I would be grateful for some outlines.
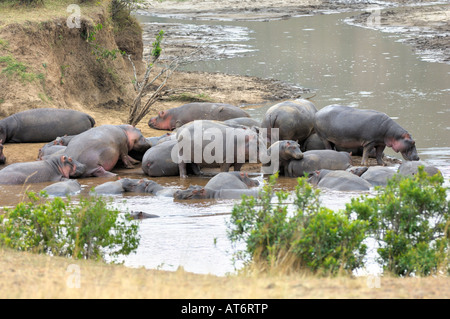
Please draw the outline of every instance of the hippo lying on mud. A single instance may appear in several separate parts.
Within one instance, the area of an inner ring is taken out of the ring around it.
[[[173,130],[195,120],[208,120],[223,121],[234,118],[246,117],[250,117],[248,113],[238,107],[229,104],[213,103],[189,103],[184,105],[164,111],[159,112],[158,116],[150,118],[148,124],[151,128],[165,130]]]
[[[270,140],[273,140],[275,137],[272,132],[274,128],[278,129],[279,136],[278,140],[294,140],[301,144],[313,133],[314,125],[314,116],[317,110],[313,103],[307,100],[301,99],[298,100],[281,102],[269,108],[266,113],[262,121],[261,126],[262,128],[266,128]]]
[[[419,160],[414,141],[409,133],[387,115],[381,112],[370,110],[363,110],[341,105],[330,105],[318,111],[315,115],[315,120],[314,129],[324,142],[328,149],[332,148],[331,144],[345,148],[354,148],[363,147],[362,165],[368,165],[369,152],[375,148],[376,152],[376,157],[378,165],[385,165],[382,159],[383,153],[386,146],[390,147],[396,152],[401,152],[402,156],[407,160],[414,161]]]
[[[81,177],[85,171],[86,166],[79,162],[65,155],[60,156],[55,156],[43,161],[28,162],[11,164],[0,171],[0,184],[15,184],[34,183],[55,181],[59,181],[73,177]]]
[[[72,138],[66,149],[65,154],[86,165],[86,170],[82,177],[97,176],[116,176],[110,172],[120,159],[124,164],[126,168],[133,168],[138,162],[127,154],[132,150],[140,152],[145,152],[150,146],[139,130],[131,125],[104,125],[90,129]]]
[[[95,120],[87,114],[73,110],[61,109],[39,108],[21,112],[0,120],[0,139],[5,143],[9,142],[16,143],[28,143],[49,142],[55,139],[59,136],[70,135],[75,135],[83,132],[91,128],[95,125]]]
[[[185,190],[179,190],[174,193],[174,198],[182,200],[191,199],[239,199],[244,194],[248,196],[252,196],[257,197],[259,190],[257,189],[248,189],[251,187],[259,186],[259,181],[248,178],[248,174],[241,172],[223,172],[216,175],[208,181],[208,182],[204,187],[196,185],[192,186]]]
[[[6,162],[6,158],[3,153],[4,145],[3,147],[2,141],[0,138],[0,165],[7,163]]]

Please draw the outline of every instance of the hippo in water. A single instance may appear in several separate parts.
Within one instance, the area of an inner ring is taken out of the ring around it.
[[[15,184],[34,183],[55,181],[59,181],[73,177],[81,177],[85,171],[86,166],[79,162],[65,155],[60,156],[55,156],[43,161],[16,163],[10,165],[1,170],[0,171],[0,184]]]
[[[363,147],[362,165],[368,165],[368,159],[370,151],[375,148],[376,150],[376,157],[378,165],[385,165],[382,159],[383,153],[386,146],[390,147],[396,152],[400,152],[406,160],[415,161],[419,160],[414,141],[409,133],[388,116],[384,113],[373,110],[363,110],[341,105],[329,105],[316,113],[314,127],[316,132],[322,139],[329,150],[333,145],[346,148],[352,148]]]
[[[53,196],[62,197],[76,194],[80,192],[81,190],[81,186],[79,182],[77,180],[71,179],[72,180],[63,181],[54,183],[44,188],[42,191],[45,191],[49,196]]]
[[[2,141],[0,138],[0,165],[5,164],[6,162],[6,158],[3,153],[3,149],[4,147],[2,143]]]
[[[159,112],[158,116],[150,118],[148,124],[151,128],[165,130],[173,130],[195,120],[210,120],[223,121],[234,118],[246,117],[250,117],[248,113],[238,107],[229,104],[213,103],[189,103],[184,105],[164,111]]]
[[[320,188],[325,188],[332,189],[338,191],[366,191],[370,190],[372,186],[369,182],[362,178],[350,172],[341,170],[336,171],[324,169],[314,172],[308,180],[309,183]]]
[[[139,130],[131,125],[104,125],[90,129],[72,138],[66,149],[65,154],[73,158],[86,165],[86,171],[82,177],[97,176],[116,176],[111,171],[120,159],[127,168],[134,168],[133,165],[139,162],[132,158],[127,154],[132,150],[140,152],[145,152],[150,146]]]
[[[351,157],[349,153],[345,152],[339,152],[332,150],[314,150],[303,152],[303,158],[299,160],[291,160],[287,166],[285,176],[290,177],[301,177],[305,175],[309,174],[317,170],[325,169],[336,170],[345,170],[351,167],[352,163]]]
[[[173,195],[175,199],[183,199],[181,200],[190,199],[239,199],[244,194],[248,196],[258,196],[258,189],[249,189],[249,187],[254,187],[259,185],[259,181],[248,178],[248,174],[241,172],[222,172],[211,178],[205,186],[191,185],[187,190],[177,190]]]
[[[295,159],[299,160],[303,158],[303,154],[298,143],[292,140],[281,140],[283,141],[278,141],[272,144],[267,151],[268,157],[272,159],[272,151],[273,153],[276,149],[278,153],[278,163],[279,163],[278,167],[273,167],[273,171],[269,173],[273,174],[277,171],[281,171],[283,175],[287,175],[287,171],[289,163],[291,160]],[[264,167],[268,167],[272,165],[272,160],[268,163],[263,165]]]
[[[274,128],[278,129],[279,136],[278,140],[294,140],[301,144],[313,133],[314,123],[314,116],[317,110],[314,104],[307,100],[301,99],[298,100],[281,102],[269,108],[266,113],[262,121],[261,126],[262,128],[266,128],[269,138],[273,141],[275,137],[272,132]]]
[[[50,142],[59,136],[70,135],[75,135],[83,132],[91,128],[95,125],[95,120],[87,114],[78,111],[65,109],[38,108],[21,112],[0,120],[0,138],[4,143],[8,142],[17,143],[27,143]]]

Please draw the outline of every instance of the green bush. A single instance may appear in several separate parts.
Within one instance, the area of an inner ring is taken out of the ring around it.
[[[258,198],[244,197],[240,204],[234,206],[230,221],[228,236],[232,242],[245,242],[246,250],[238,253],[236,258],[254,262],[263,269],[294,270],[306,270],[314,273],[335,275],[341,271],[350,271],[363,266],[363,259],[366,253],[366,246],[362,243],[365,238],[365,233],[368,222],[348,219],[345,214],[333,211],[320,206],[318,190],[314,190],[307,182],[306,178],[299,178],[292,212],[288,210],[289,206],[283,203],[288,197],[288,193],[281,191],[275,192],[278,202],[272,203],[273,188],[276,182],[277,175],[273,175],[264,187]]]
[[[357,218],[369,222],[370,235],[374,237],[379,244],[378,250],[380,262],[384,269],[396,275],[405,276],[413,274],[418,275],[429,275],[436,274],[440,271],[450,274],[449,256],[450,238],[449,200],[447,201],[446,189],[443,185],[443,177],[439,175],[429,176],[424,172],[423,168],[419,168],[419,172],[413,177],[403,177],[399,175],[390,180],[385,188],[377,188],[377,194],[373,197],[363,196],[353,200],[346,207],[347,214],[356,214]]]
[[[81,198],[78,204],[73,204],[58,197],[49,202],[44,192],[39,196],[33,193],[28,193],[29,202],[20,203],[14,208],[6,208],[4,215],[0,216],[0,244],[23,251],[29,251],[67,257],[89,259],[103,259],[107,256],[116,257],[120,255],[127,255],[136,250],[140,241],[137,223],[122,218],[119,211],[109,209],[105,200],[101,197]]]

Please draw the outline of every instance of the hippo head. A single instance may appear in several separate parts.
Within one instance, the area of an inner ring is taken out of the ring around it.
[[[240,172],[240,179],[249,187],[255,187],[259,186],[259,182],[257,180],[249,178],[248,173],[242,172]]]
[[[133,150],[138,152],[143,153],[150,148],[150,144],[148,142],[142,134],[140,130],[135,127],[131,125],[121,125],[119,126],[123,129],[127,136],[127,140],[128,148],[129,151]]]
[[[177,124],[173,116],[172,112],[168,111],[160,111],[158,115],[159,116],[153,117],[149,120],[148,124],[151,128],[163,130],[173,130],[177,128]]]
[[[0,139],[0,165],[3,164],[5,164],[6,160],[6,158],[3,153],[3,148],[4,148],[2,144],[2,141],[4,140]]]
[[[74,177],[78,177],[82,176],[85,172],[87,167],[83,164],[65,155],[62,155],[62,156],[58,158],[59,162],[58,164],[58,168],[61,174],[66,178]]]
[[[292,159],[303,159],[303,154],[301,150],[300,149],[300,145],[296,142],[292,140],[286,140],[284,147],[285,145],[284,152],[281,149],[280,154],[281,159],[289,160]]]
[[[405,133],[398,139],[396,139],[391,142],[391,145],[392,149],[396,152],[400,152],[402,155],[404,159],[411,161],[417,161],[420,159],[417,152],[415,145],[415,141],[412,138],[410,134],[406,133]]]
[[[310,173],[308,177],[308,182],[313,185],[316,186],[317,186],[321,179],[330,172],[331,172],[331,170],[325,169],[320,169],[322,170],[317,170],[315,171]]]
[[[174,193],[174,199],[184,200],[195,199],[203,199],[207,198],[207,192],[205,188],[201,186],[196,185],[192,186],[191,184],[188,189],[184,190],[179,190]]]
[[[143,179],[139,180],[124,178],[119,180],[125,192],[137,192],[138,185],[145,183]]]

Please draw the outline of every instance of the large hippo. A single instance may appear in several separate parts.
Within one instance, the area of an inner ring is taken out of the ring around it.
[[[369,182],[362,178],[350,172],[341,170],[337,171],[322,169],[322,170],[314,172],[308,180],[311,184],[320,188],[325,188],[332,189],[338,191],[366,191],[370,190],[372,186]]]
[[[28,143],[49,142],[55,139],[59,136],[70,135],[75,135],[83,132],[91,128],[95,125],[94,119],[87,114],[78,111],[65,109],[38,108],[21,112],[0,120],[0,138],[4,143],[8,142],[17,143]]]
[[[234,128],[220,123],[216,121],[201,120],[186,124],[177,130],[178,152],[178,157],[180,177],[187,177],[187,163],[195,164],[200,166],[211,164],[219,166],[222,172],[228,172],[232,165],[235,171],[239,171],[244,163],[249,162],[258,162],[258,157],[260,152],[267,153],[267,149],[262,144],[257,133],[250,129]]]
[[[281,102],[269,108],[266,113],[261,123],[261,127],[266,129],[271,142],[273,143],[275,138],[274,134],[273,129],[278,129],[279,136],[278,140],[294,140],[301,144],[313,133],[314,125],[314,114],[318,111],[312,102],[302,99],[297,100]]]
[[[387,115],[384,113],[373,110],[363,110],[341,105],[330,105],[316,112],[314,129],[322,139],[328,149],[332,148],[332,144],[339,147],[350,148],[354,148],[363,147],[362,165],[368,165],[368,159],[370,151],[375,148],[376,150],[376,157],[378,165],[385,165],[382,159],[383,153],[386,146],[390,147],[396,152],[401,152],[402,156],[407,160],[414,161],[419,160],[414,141],[409,133]]]
[[[0,171],[0,184],[15,184],[34,183],[55,181],[59,181],[73,177],[81,177],[85,171],[86,166],[76,160],[64,155],[60,156],[55,156],[43,161],[16,163],[10,165],[1,170]]]
[[[2,140],[0,140],[0,165],[3,164],[7,163],[6,162],[6,158],[3,153],[4,145],[3,147]]]
[[[250,196],[258,196],[258,189],[249,189],[249,187],[259,186],[259,181],[249,178],[248,175],[242,172],[223,172],[216,175],[208,181],[208,182],[204,187],[196,185],[192,186],[185,190],[177,190],[173,195],[175,199],[238,199],[244,194]]]
[[[94,176],[116,176],[110,172],[120,159],[126,168],[134,168],[133,165],[139,162],[132,158],[127,154],[132,150],[144,153],[150,146],[146,140],[138,129],[130,125],[104,125],[90,129],[72,138],[66,149],[65,154],[73,158],[86,165],[86,171],[83,177]]]
[[[150,118],[148,124],[151,128],[165,130],[173,130],[195,120],[210,120],[223,121],[234,118],[246,117],[250,117],[248,113],[238,107],[229,104],[215,103],[189,103],[184,105],[164,111],[159,112],[158,116]]]
[[[42,191],[45,191],[49,196],[53,196],[62,197],[67,196],[74,195],[80,192],[81,192],[81,186],[79,182],[77,180],[71,179],[72,180],[68,180],[54,183],[44,188]]]
[[[323,169],[338,170],[345,170],[352,166],[352,162],[351,157],[349,153],[345,152],[339,152],[332,150],[314,150],[303,152],[303,158],[299,160],[290,160],[285,173],[286,177],[301,177],[305,175],[309,174],[315,171]]]
[[[177,161],[174,162],[172,159],[172,149],[176,146],[178,142],[176,139],[173,139],[156,145],[147,150],[142,160],[142,169],[146,175],[153,177],[170,176],[175,176],[179,175],[179,169]]]

